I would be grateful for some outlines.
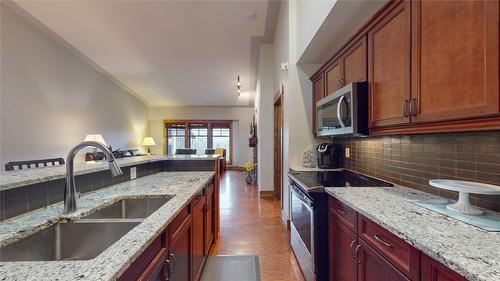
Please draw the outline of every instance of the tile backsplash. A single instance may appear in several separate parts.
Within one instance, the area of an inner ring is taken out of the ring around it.
[[[350,158],[344,158],[344,164],[345,168],[426,192],[454,199],[458,197],[457,193],[438,189],[427,184],[430,179],[452,179],[474,181],[500,185],[500,131],[492,131],[490,132],[460,133],[385,137],[349,138],[335,139],[335,142],[350,148]],[[500,212],[500,196],[471,195],[473,204]]]

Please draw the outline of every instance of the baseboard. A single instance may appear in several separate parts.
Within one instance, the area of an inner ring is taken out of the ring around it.
[[[239,166],[226,166],[226,170],[242,171],[244,171],[244,168]]]
[[[260,197],[273,197],[274,194],[273,191],[260,191],[259,194],[260,192]]]
[[[281,210],[281,215],[282,223],[287,227],[285,228],[290,229],[290,222],[287,215],[285,214],[283,210]]]

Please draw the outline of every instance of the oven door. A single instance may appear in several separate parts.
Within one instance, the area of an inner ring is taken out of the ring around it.
[[[345,89],[344,88],[317,102],[316,106],[317,132],[317,136],[325,136],[345,134],[352,133],[352,103],[351,92],[349,88]]]
[[[312,200],[303,193],[295,184],[290,183],[291,201],[291,245],[306,279],[307,281],[315,280],[314,239],[314,210]]]

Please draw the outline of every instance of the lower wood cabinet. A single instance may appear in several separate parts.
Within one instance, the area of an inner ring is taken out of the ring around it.
[[[336,281],[464,281],[468,280],[449,268],[427,256],[403,240],[388,231],[384,228],[368,219],[334,198],[329,198],[329,212],[328,216],[329,228],[329,281]],[[354,218],[357,218],[357,228],[353,228]]]
[[[461,276],[447,267],[424,254],[422,254],[421,257],[422,270],[421,281],[467,281],[467,279]]]
[[[215,222],[216,211],[213,204],[216,199],[217,194],[214,190],[214,183],[211,183],[198,193],[186,207],[180,211],[178,215],[174,218],[166,229],[157,237],[153,241],[146,249],[129,267],[118,279],[120,281],[130,281],[134,280],[149,281],[199,281],[208,254],[213,243],[217,226]]]

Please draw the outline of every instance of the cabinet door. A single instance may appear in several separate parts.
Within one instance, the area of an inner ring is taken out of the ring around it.
[[[205,202],[203,200],[193,207],[193,220],[192,224],[193,240],[193,244],[192,261],[193,259],[192,268],[192,272],[193,280],[199,280],[201,275],[201,271],[204,260],[204,208]]]
[[[401,2],[375,26],[369,31],[368,36],[369,51],[368,56],[369,63],[368,67],[369,97],[369,119],[371,128],[392,125],[409,123],[410,119],[405,109],[405,101],[408,102],[410,98],[410,2]]]
[[[366,37],[363,37],[352,46],[343,57],[344,74],[343,77],[343,86],[350,83],[367,81],[367,56],[366,41]]]
[[[478,117],[499,112],[499,88],[498,84],[499,50],[498,46],[499,38],[499,1],[468,1],[460,0],[458,1],[412,1],[412,33],[413,39],[412,62],[413,112],[412,122],[421,122],[438,121],[471,117]]]
[[[436,261],[426,255],[422,254],[421,265],[422,263],[422,272],[421,281],[467,281],[467,279],[461,276],[447,267]]]
[[[377,253],[369,246],[360,239],[358,240],[359,244],[356,253],[357,253],[358,267],[358,281],[410,281],[407,277],[401,273],[387,261],[381,256]]]
[[[334,215],[330,210],[329,217],[329,224],[330,228],[329,235],[329,248],[330,266],[329,270],[330,274],[330,281],[356,281],[357,277],[357,264],[354,255],[354,249],[357,245],[357,236],[353,232],[337,219],[336,220]]]
[[[189,214],[179,227],[171,234],[170,241],[170,246],[168,255],[169,273],[169,280],[182,281],[191,281],[192,248],[192,218]]]
[[[313,134],[316,134],[316,118],[316,102],[317,102],[323,98],[324,98],[325,94],[324,87],[325,89],[324,81],[324,77],[322,72],[319,76],[312,81],[313,96],[312,105],[312,126]]]
[[[209,254],[210,249],[213,242],[214,234],[214,217],[215,215],[213,205],[213,196],[214,198],[213,185],[212,188],[213,189],[207,188],[207,190],[212,190],[211,192],[207,194],[207,197],[204,210],[205,212],[205,243],[204,252],[205,256],[208,256]]]
[[[327,96],[331,94],[342,87],[342,84],[343,72],[341,60],[338,60],[332,64],[326,72],[326,89],[325,96]]]
[[[166,261],[167,257],[168,250],[166,249],[162,249],[162,250],[146,270],[139,279],[136,280],[141,281],[167,281],[168,279],[168,269]]]

